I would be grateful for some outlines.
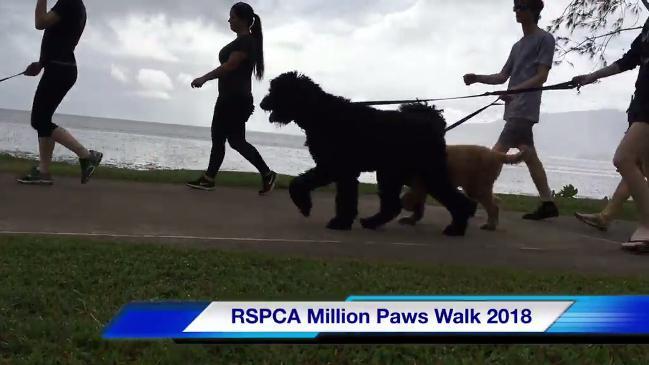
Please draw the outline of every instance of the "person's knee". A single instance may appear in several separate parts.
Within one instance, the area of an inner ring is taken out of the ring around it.
[[[32,119],[31,122],[31,126],[34,130],[39,131],[40,127],[40,123],[38,122],[34,119]]]
[[[540,165],[541,163],[540,159],[536,150],[534,147],[526,145],[520,145],[522,146],[518,146],[518,149],[524,153],[524,162],[529,166]]]
[[[221,130],[217,128],[212,128],[211,131],[211,136],[213,143],[225,143],[225,140],[226,138],[222,130]]]
[[[618,151],[615,156],[613,160],[614,165],[618,171],[624,171],[633,168],[637,167],[637,161],[633,155],[622,151]]]
[[[52,134],[56,127],[52,122],[43,122],[39,121],[36,119],[32,119],[31,121],[31,125],[34,130],[36,130],[39,138],[48,138],[52,137]]]
[[[228,139],[228,143],[232,149],[236,150],[237,151],[241,151],[247,148],[248,146],[248,142],[242,139]]]

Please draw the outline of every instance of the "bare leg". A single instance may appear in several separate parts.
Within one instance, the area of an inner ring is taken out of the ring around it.
[[[520,146],[520,150],[526,149],[525,161],[533,181],[540,195],[541,202],[552,202],[553,200],[552,194],[548,182],[547,175],[544,169],[544,167],[538,156],[536,149],[530,146]]]
[[[645,179],[644,173],[640,167],[647,159],[647,155],[649,151],[649,124],[645,123],[633,123],[631,127],[621,142],[615,155],[614,163],[623,178],[631,193],[639,213],[639,224],[638,228],[632,237],[632,241],[645,240],[649,240],[649,187]]]
[[[52,139],[56,142],[62,145],[70,150],[76,154],[79,158],[84,159],[89,158],[89,151],[82,145],[64,128],[58,127],[53,131],[52,135]]]
[[[625,202],[630,198],[631,194],[628,185],[622,180],[619,184],[615,192],[612,197],[609,201],[604,209],[600,214],[602,219],[608,224],[618,216],[622,209]]]
[[[47,175],[50,173],[49,169],[51,164],[55,142],[52,138],[39,138],[39,171],[43,174]]]

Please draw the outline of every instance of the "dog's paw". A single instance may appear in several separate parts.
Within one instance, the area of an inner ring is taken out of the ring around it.
[[[414,219],[410,217],[404,217],[406,218],[401,218],[398,222],[399,224],[409,226],[415,226],[417,223],[418,222]]]
[[[468,224],[466,223],[456,223],[454,222],[446,228],[443,232],[444,235],[450,237],[461,237],[466,235],[467,227],[468,229]]]
[[[496,225],[487,223],[480,227],[481,230],[489,231],[494,232],[492,231],[496,231],[497,228]]]
[[[382,225],[382,224],[378,222],[378,220],[371,218],[365,218],[360,220],[361,226],[366,229],[371,230],[375,230],[379,229]]]
[[[326,228],[331,230],[344,231],[349,231],[351,230],[353,225],[353,221],[344,220],[336,218],[334,218],[327,224]]]
[[[289,187],[289,192],[291,199],[296,207],[299,209],[300,213],[306,217],[309,217],[312,209],[312,202],[311,197],[309,192],[300,188],[297,184],[291,184]]]

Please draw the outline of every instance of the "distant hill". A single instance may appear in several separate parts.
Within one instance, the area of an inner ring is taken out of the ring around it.
[[[616,148],[628,127],[626,113],[615,110],[599,110],[595,111],[542,114],[541,123],[534,127],[536,147],[542,154],[561,157],[600,160],[611,160]],[[466,124],[450,132],[447,137],[448,144],[475,144],[491,146],[496,142],[505,122],[499,121],[491,123]]]
[[[211,140],[210,127],[180,125],[159,123],[117,119],[103,118],[61,114],[57,114],[55,118],[57,123],[70,128],[99,130],[109,132],[129,133],[133,134],[158,136],[174,138],[187,138],[203,140]],[[273,146],[303,148],[305,140],[304,136],[259,132],[247,132],[250,141],[254,143],[260,142],[268,146]],[[29,123],[30,113],[26,111],[4,109],[0,108],[0,122]]]

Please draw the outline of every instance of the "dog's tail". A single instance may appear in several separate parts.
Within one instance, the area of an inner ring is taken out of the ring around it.
[[[496,152],[497,157],[500,162],[504,164],[511,165],[516,165],[522,163],[525,159],[528,152],[528,150],[526,149],[521,149],[518,153],[514,154],[510,154],[500,153]]]

